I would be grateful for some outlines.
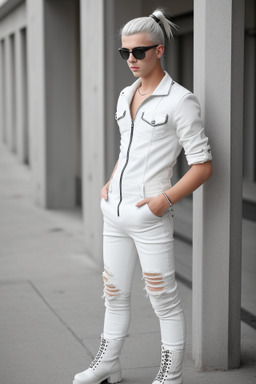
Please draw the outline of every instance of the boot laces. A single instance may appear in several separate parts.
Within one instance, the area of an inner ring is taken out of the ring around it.
[[[96,369],[96,368],[103,358],[106,351],[108,345],[108,341],[106,339],[102,338],[101,341],[101,343],[98,351],[94,359],[91,363],[89,367],[94,370]]]
[[[155,379],[155,381],[159,381],[162,384],[164,383],[167,377],[167,375],[171,366],[172,360],[172,352],[163,348],[162,347],[161,365],[158,373]]]

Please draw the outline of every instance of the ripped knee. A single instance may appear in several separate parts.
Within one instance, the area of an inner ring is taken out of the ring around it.
[[[165,285],[163,275],[160,273],[152,273],[144,272],[143,274],[145,281],[146,287],[145,287],[148,293],[161,293],[164,291]]]
[[[115,284],[113,275],[105,268],[105,269],[102,275],[103,275],[104,287],[104,297],[113,298],[120,294],[121,293],[120,289],[117,288]]]
[[[160,295],[164,293],[167,294],[173,298],[177,297],[177,284],[175,280],[175,271],[171,271],[166,273],[161,273],[143,272],[143,277],[145,281],[145,289],[148,294],[152,296],[153,295]]]

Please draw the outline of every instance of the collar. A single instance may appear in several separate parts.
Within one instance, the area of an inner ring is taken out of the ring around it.
[[[164,96],[169,94],[170,90],[171,87],[174,82],[173,81],[169,74],[165,71],[165,75],[154,91],[151,95],[152,96]],[[128,103],[130,103],[137,88],[138,88],[141,79],[137,79],[132,85],[125,88],[121,93],[121,95],[124,95],[127,99]]]

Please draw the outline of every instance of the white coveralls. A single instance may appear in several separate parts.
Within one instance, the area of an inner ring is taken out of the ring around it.
[[[145,281],[145,287],[155,312],[159,319],[163,346],[169,350],[182,350],[185,345],[185,325],[183,312],[178,295],[175,274],[173,246],[173,213],[170,207],[160,218],[152,212],[147,204],[141,207],[135,207],[136,203],[144,198],[157,196],[171,187],[171,178],[176,160],[183,146],[189,165],[211,160],[211,152],[200,115],[200,107],[196,96],[172,80],[166,72],[164,77],[153,93],[141,104],[134,119],[131,118],[130,106],[134,93],[139,85],[140,78],[120,93],[117,106],[116,118],[121,135],[120,150],[118,165],[109,186],[108,200],[102,199],[101,206],[104,218],[103,243],[105,269],[103,274],[105,285],[104,291],[106,311],[104,326],[104,338],[113,339],[126,337],[130,321],[130,298],[133,278],[136,264],[139,258]]]

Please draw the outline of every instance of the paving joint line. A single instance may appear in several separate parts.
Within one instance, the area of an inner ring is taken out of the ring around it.
[[[60,322],[72,335],[80,344],[86,351],[91,358],[95,357],[94,356],[87,348],[80,337],[76,334],[74,330],[68,325],[56,311],[46,299],[39,290],[34,284],[31,280],[27,280],[27,281],[36,293],[40,298],[41,299]]]

